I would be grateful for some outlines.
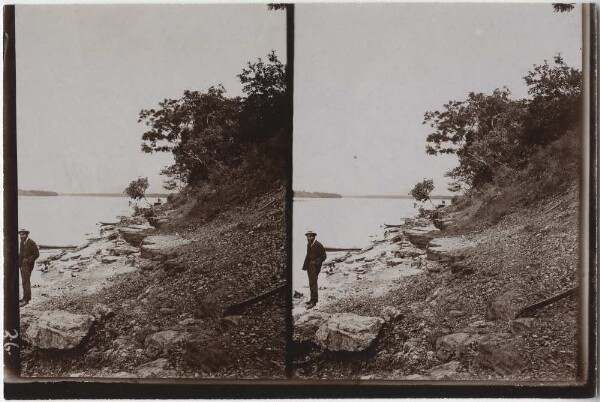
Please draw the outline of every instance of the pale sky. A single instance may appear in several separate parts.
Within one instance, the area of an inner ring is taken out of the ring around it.
[[[180,98],[185,90],[206,90],[209,86],[222,83],[231,95],[241,95],[241,84],[236,76],[248,62],[263,58],[272,50],[276,50],[280,60],[285,63],[286,28],[284,11],[268,11],[266,5],[170,5],[16,6],[17,123],[19,188],[47,190],[62,192],[122,192],[129,182],[139,176],[148,176],[151,184],[149,191],[161,191],[164,178],[158,174],[161,168],[172,161],[167,154],[142,154],[141,136],[146,126],[137,122],[139,111],[144,108],[156,108],[164,98]]]
[[[581,6],[570,13],[554,13],[551,4],[430,4],[369,4],[365,5],[305,4],[296,5],[293,186],[295,190],[335,192],[345,194],[405,194],[422,178],[434,178],[435,194],[446,194],[448,179],[443,177],[445,172],[457,164],[453,157],[430,156],[425,154],[426,137],[433,129],[422,124],[425,111],[439,110],[450,100],[464,100],[470,91],[490,93],[496,88],[507,85],[515,97],[526,96],[526,88],[522,79],[532,67],[560,52],[569,66],[581,68]]]

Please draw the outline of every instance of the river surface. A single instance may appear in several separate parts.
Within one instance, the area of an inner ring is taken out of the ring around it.
[[[306,238],[304,234],[308,229],[317,232],[317,238],[325,247],[352,248],[364,248],[377,238],[382,238],[384,233],[383,224],[401,224],[404,218],[416,217],[417,211],[414,207],[414,199],[352,198],[302,198],[296,197],[293,204],[293,288],[308,295],[308,281],[306,273],[301,270],[306,253]],[[324,275],[319,275],[319,286],[326,285]]]
[[[133,211],[129,204],[129,198],[125,197],[73,196],[18,196],[18,214],[19,228],[26,228],[31,231],[30,236],[39,245],[55,245],[59,246],[72,245],[80,245],[86,242],[87,238],[97,236],[99,232],[99,222],[111,222],[118,221],[117,217],[123,215],[130,215]],[[149,202],[153,203],[154,199],[148,198]]]

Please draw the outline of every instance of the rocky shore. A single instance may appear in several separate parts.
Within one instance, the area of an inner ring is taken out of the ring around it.
[[[325,265],[320,277],[324,279],[317,307],[308,311],[302,306],[307,296],[296,291],[294,302],[294,365],[296,378],[349,378],[369,380],[458,380],[571,381],[576,378],[577,320],[577,304],[572,292],[543,307],[529,310],[523,309],[567,289],[574,289],[577,283],[577,220],[575,191],[555,200],[545,200],[543,205],[515,211],[493,227],[466,230],[456,228],[453,222],[461,219],[461,211],[449,206],[443,210],[443,220],[434,223],[425,219],[409,219],[402,226],[385,229],[385,240],[377,242],[358,252],[332,255]],[[558,202],[561,206],[546,215],[542,212]]]
[[[22,360],[22,376],[161,378],[281,378],[284,374],[284,301],[281,292],[259,301],[245,304],[238,310],[228,308],[281,284],[284,258],[279,239],[283,237],[283,195],[277,192],[258,197],[246,206],[226,211],[210,223],[199,223],[189,217],[188,211],[165,205],[156,210],[157,216],[148,220],[140,217],[124,218],[116,224],[101,226],[100,236],[73,250],[66,250],[48,258],[46,272],[42,271],[39,282],[34,284],[31,304],[21,308]],[[247,251],[258,242],[250,234],[254,229],[266,242],[262,263],[254,267]],[[245,210],[269,203],[273,207],[258,214]],[[247,286],[240,290],[238,285],[241,277],[246,277]],[[278,332],[282,334],[276,339],[270,339]],[[43,264],[37,264],[36,270],[42,270]]]

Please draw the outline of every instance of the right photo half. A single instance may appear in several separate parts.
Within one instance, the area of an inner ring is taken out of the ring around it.
[[[291,344],[293,378],[372,381],[391,380],[437,382],[486,381],[501,383],[574,384],[587,380],[587,292],[584,200],[586,185],[583,176],[588,136],[583,125],[583,21],[581,5],[555,4],[297,4],[295,10],[293,185],[293,340]]]

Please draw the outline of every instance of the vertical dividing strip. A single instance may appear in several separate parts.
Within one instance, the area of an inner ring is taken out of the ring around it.
[[[293,289],[292,278],[292,266],[293,258],[292,254],[293,212],[293,188],[292,184],[293,170],[293,120],[294,68],[294,4],[288,4],[286,8],[286,13],[287,51],[286,56],[287,72],[286,76],[287,82],[288,110],[287,108],[288,134],[286,141],[286,200],[285,214],[286,220],[286,274],[287,288],[286,297],[286,350],[285,357],[286,377],[291,378],[293,374],[293,355],[292,351],[293,343],[292,296]]]
[[[15,48],[15,5],[8,5],[4,7],[3,57],[4,55],[3,88],[4,150],[3,154],[4,160],[4,254],[4,367],[5,379],[17,377],[20,373],[20,346],[18,296],[18,245],[17,241],[18,221],[17,145],[16,108],[16,71]]]

